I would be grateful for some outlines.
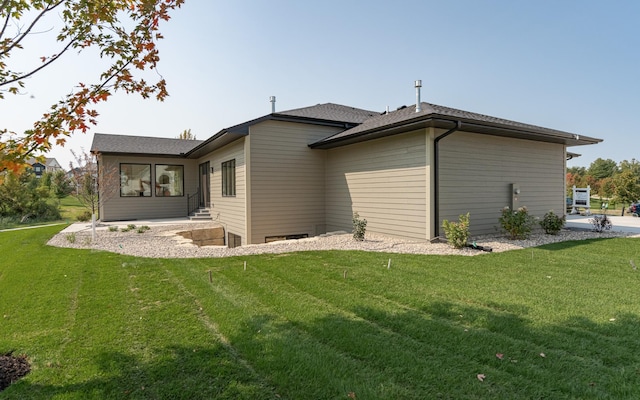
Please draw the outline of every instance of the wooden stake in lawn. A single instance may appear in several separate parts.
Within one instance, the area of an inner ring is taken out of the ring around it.
[[[210,270],[208,271],[209,279],[210,283],[212,283],[212,271]]]
[[[387,268],[390,269],[391,263],[391,257],[388,261],[388,265]]]
[[[347,277],[347,270],[344,270],[343,277],[345,280]]]
[[[244,271],[246,271],[247,262],[245,260],[244,263]]]

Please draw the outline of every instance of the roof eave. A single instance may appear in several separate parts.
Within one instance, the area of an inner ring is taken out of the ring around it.
[[[167,154],[155,153],[125,152],[118,152],[102,151],[98,151],[92,148],[91,153],[95,155],[106,155],[111,156],[115,155],[117,156],[140,157],[144,157],[165,158],[185,158],[184,153],[178,154]]]
[[[455,118],[434,114],[427,115],[394,124],[363,131],[349,136],[330,138],[309,144],[309,148],[320,149],[328,149],[350,144],[366,141],[423,128],[432,127],[447,129],[454,127],[457,122],[461,123],[460,131],[464,131],[465,127],[472,132],[496,136],[508,137],[562,144],[569,146],[586,145],[600,143],[602,139],[581,136],[559,131],[557,133],[533,129],[527,130],[500,124],[495,124],[462,118]]]
[[[277,113],[273,113],[220,131],[185,154],[187,158],[199,158],[206,154],[249,134],[249,127],[268,120],[288,122],[307,123],[311,123],[317,125],[337,127],[345,129],[353,128],[359,124],[304,117],[292,116]]]

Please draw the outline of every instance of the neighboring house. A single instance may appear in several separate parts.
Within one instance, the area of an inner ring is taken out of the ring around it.
[[[45,158],[43,162],[35,158],[32,158],[26,162],[31,165],[34,173],[38,179],[46,172],[54,172],[58,170],[62,170],[62,168],[58,162],[55,158]]]
[[[270,114],[220,131],[204,141],[96,134],[91,148],[104,170],[118,171],[121,180],[102,184],[118,188],[119,193],[101,206],[100,215],[102,220],[122,220],[186,216],[190,211],[187,203],[209,208],[212,218],[225,226],[230,243],[260,243],[279,238],[312,236],[331,231],[352,231],[352,216],[355,211],[368,220],[367,231],[427,241],[440,236],[442,219],[456,220],[460,214],[470,213],[472,234],[494,233],[503,207],[527,206],[532,215],[541,216],[551,209],[561,212],[565,207],[565,164],[568,146],[595,144],[602,140],[426,103],[399,108],[395,111],[382,113],[329,103]]]

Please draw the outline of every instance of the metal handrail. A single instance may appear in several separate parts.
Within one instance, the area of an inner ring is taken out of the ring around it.
[[[200,188],[198,187],[196,191],[193,195],[188,195],[187,198],[187,207],[188,211],[187,215],[190,215],[196,210],[200,207]]]

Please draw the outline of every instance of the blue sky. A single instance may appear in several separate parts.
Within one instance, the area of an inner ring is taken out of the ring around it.
[[[604,139],[602,144],[569,148],[583,156],[569,162],[569,166],[587,166],[598,157],[620,161],[638,158],[634,119],[640,115],[640,1],[475,1],[303,1],[248,1],[188,0],[163,28],[165,39],[160,42],[161,60],[159,71],[168,81],[170,96],[164,103],[119,94],[100,107],[99,124],[86,135],[78,134],[63,148],[57,148],[50,153],[66,167],[71,159],[70,149],[89,148],[94,132],[166,137],[173,138],[188,128],[200,139],[205,139],[219,130],[270,113],[269,96],[277,96],[277,111],[330,102],[379,111],[415,102],[414,80],[422,79],[422,101]],[[90,81],[99,75],[100,60],[88,54],[67,56],[60,64],[27,81],[27,95],[2,99],[2,126],[14,130],[28,129],[36,118],[79,81]],[[30,50],[35,58],[52,47],[41,37],[34,37]]]

